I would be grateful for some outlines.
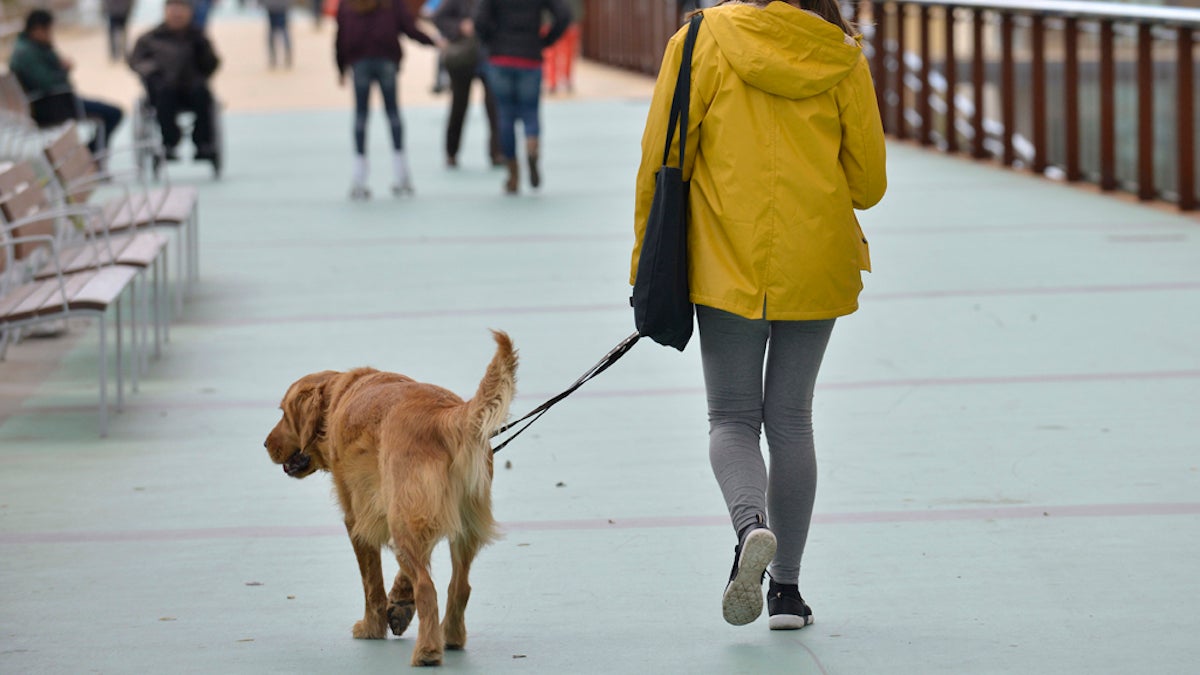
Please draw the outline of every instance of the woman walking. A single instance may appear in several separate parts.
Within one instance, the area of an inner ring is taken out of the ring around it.
[[[340,84],[344,84],[347,69],[352,71],[355,96],[354,156],[351,199],[358,200],[370,199],[370,191],[367,185],[366,134],[370,88],[375,83],[380,89],[392,136],[394,181],[392,187],[393,194],[399,196],[413,194],[410,170],[404,150],[403,128],[396,93],[399,66],[403,55],[399,40],[401,33],[423,44],[433,46],[438,42],[418,28],[410,11],[402,0],[341,0],[337,12],[337,31],[335,52]]]
[[[853,211],[876,205],[886,188],[884,138],[868,64],[835,0],[725,2],[704,12],[692,61],[692,81],[684,179],[690,179],[688,241],[690,295],[696,305],[710,429],[709,458],[738,537],[733,568],[722,599],[723,617],[734,626],[750,623],[762,613],[762,579],[769,565],[768,609],[771,629],[799,629],[813,622],[812,611],[799,594],[800,568],[815,498],[816,468],[811,415],[815,381],[836,318],[856,311],[862,271],[869,271],[868,247]],[[687,27],[667,45],[643,138],[636,197],[634,276],[663,149],[670,105]],[[760,435],[765,427],[770,467],[760,451]],[[677,142],[671,149],[671,163],[678,163]]]
[[[488,77],[499,111],[500,143],[508,173],[504,186],[505,193],[514,194],[519,191],[519,169],[516,147],[516,121],[521,120],[526,144],[530,186],[540,187],[540,127],[539,112],[542,72],[542,50],[556,42],[570,24],[571,14],[562,0],[480,0],[473,27],[488,55]],[[544,37],[540,34],[543,11],[551,13],[552,21]]]
[[[446,68],[450,78],[451,102],[446,137],[446,162],[448,167],[458,167],[457,158],[472,85],[478,78],[483,86],[484,100],[488,121],[488,159],[494,165],[502,165],[505,160],[500,145],[498,130],[498,113],[495,98],[487,81],[483,56],[474,33],[473,16],[478,0],[442,0],[433,14],[433,20],[439,31],[449,44],[443,52],[447,55]]]
[[[267,14],[268,22],[267,40],[269,67],[273,69],[277,66],[277,54],[276,43],[278,37],[278,42],[282,44],[284,55],[284,64],[286,68],[291,69],[293,62],[288,17],[288,13],[293,0],[261,0],[261,3]]]

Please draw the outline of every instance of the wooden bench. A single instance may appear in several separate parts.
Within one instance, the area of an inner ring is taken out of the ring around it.
[[[124,189],[122,195],[104,200],[99,205],[104,211],[103,225],[115,232],[142,227],[168,227],[178,231],[176,264],[178,277],[175,294],[176,312],[182,311],[182,293],[198,279],[198,191],[192,187],[171,185],[164,171],[164,186],[152,188]],[[67,202],[73,204],[88,204],[97,188],[112,184],[113,174],[99,169],[95,158],[85,144],[80,141],[75,125],[70,123],[55,134],[45,146],[44,155]]]
[[[108,374],[107,316],[111,308],[115,314],[116,340],[117,410],[123,408],[124,376],[121,298],[128,293],[133,331],[130,342],[134,384],[143,361],[138,338],[138,312],[137,283],[161,256],[166,244],[159,233],[141,232],[101,241],[90,237],[77,242],[55,230],[60,218],[89,218],[85,209],[57,210],[47,209],[35,175],[27,163],[0,167],[0,212],[6,221],[0,229],[0,344],[7,341],[15,332],[31,326],[83,316],[97,316],[100,336],[99,389],[100,435],[108,434]],[[157,344],[163,314],[160,301],[154,319]],[[92,208],[90,218],[99,215]]]

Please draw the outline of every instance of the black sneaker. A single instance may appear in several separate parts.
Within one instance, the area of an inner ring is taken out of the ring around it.
[[[772,532],[764,527],[758,527],[750,531],[735,549],[735,559],[728,583],[722,598],[722,608],[724,619],[732,625],[743,625],[751,623],[761,615],[763,604],[762,583],[767,567],[774,557],[777,544],[776,539]]]
[[[769,617],[769,626],[771,630],[796,630],[812,624],[814,620],[812,610],[803,600],[798,589],[798,585],[790,584],[777,584],[773,579],[768,586],[767,602]]]

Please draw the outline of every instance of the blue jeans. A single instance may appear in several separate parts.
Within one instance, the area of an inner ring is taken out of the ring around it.
[[[104,150],[107,143],[111,141],[112,136],[123,117],[123,113],[119,108],[99,101],[80,98],[79,100],[85,117],[98,120],[104,129],[102,134],[98,131],[89,144],[89,150],[94,154]]]
[[[268,34],[267,38],[269,59],[270,64],[274,66],[276,62],[276,42],[275,38],[278,34],[280,40],[283,44],[286,64],[290,66],[292,61],[292,50],[288,22],[288,11],[268,11]]]
[[[365,142],[368,114],[369,96],[372,83],[377,83],[380,89],[386,114],[390,125],[394,150],[399,151],[403,150],[403,128],[397,100],[397,84],[398,68],[396,63],[387,59],[370,58],[358,61],[352,65],[355,95],[355,128],[354,133],[356,154],[365,155]]]
[[[516,155],[516,120],[521,120],[526,139],[537,139],[540,133],[539,112],[542,72],[540,67],[536,69],[489,65],[488,77],[498,110],[498,122],[501,150],[506,159],[514,159]]]

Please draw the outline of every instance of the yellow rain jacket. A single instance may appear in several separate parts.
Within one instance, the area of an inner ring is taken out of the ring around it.
[[[751,318],[801,321],[832,318],[855,312],[862,284],[859,270],[870,270],[868,246],[853,210],[870,208],[880,200],[886,188],[884,136],[868,64],[858,43],[829,22],[780,1],[763,6],[728,4],[705,10],[694,51],[684,180],[690,180],[688,243],[691,301]],[[669,110],[687,31],[686,24],[667,45],[644,133],[636,188],[635,233],[631,279],[633,283],[665,140]],[[678,166],[678,134],[670,152],[670,164]]]

